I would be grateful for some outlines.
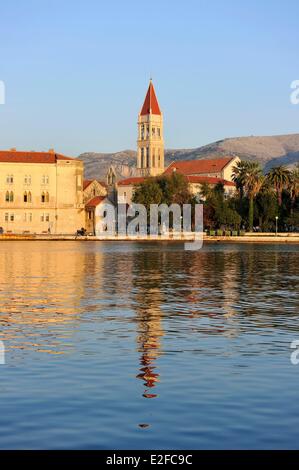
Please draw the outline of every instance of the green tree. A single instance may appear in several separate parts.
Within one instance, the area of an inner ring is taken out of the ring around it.
[[[264,182],[264,177],[262,176],[262,172],[259,163],[253,162],[248,162],[246,166],[246,177],[245,188],[247,196],[249,200],[249,209],[248,218],[249,230],[253,230],[254,214],[254,201],[262,187]]]
[[[272,184],[276,192],[279,206],[280,208],[282,205],[282,193],[285,188],[287,188],[290,182],[291,175],[289,170],[285,167],[283,166],[280,166],[273,168],[268,172],[267,177],[268,181]]]
[[[161,204],[163,201],[163,194],[160,186],[155,178],[148,178],[143,182],[135,186],[132,199],[133,203],[143,204],[146,208],[148,212],[151,204]]]
[[[246,183],[247,175],[248,163],[249,162],[240,160],[233,168],[232,178],[236,185],[241,200],[244,196],[244,190]]]
[[[291,211],[290,209],[291,216],[293,215],[296,202],[296,201],[299,196],[299,163],[294,170],[290,173],[289,183],[288,184],[288,188],[290,196],[291,204]]]
[[[261,191],[258,195],[256,199],[256,215],[258,219],[260,228],[264,231],[272,231],[275,226],[275,218],[278,213],[278,204],[276,194],[272,191]]]

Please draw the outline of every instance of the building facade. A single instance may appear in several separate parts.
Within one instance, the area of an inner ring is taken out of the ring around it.
[[[171,163],[166,169],[164,173],[165,175],[169,175],[175,172],[181,173],[186,176],[194,176],[209,177],[218,178],[227,181],[232,181],[233,169],[240,161],[240,157],[225,157],[221,158],[215,158],[184,161],[179,161]]]
[[[138,117],[138,129],[137,152],[137,168],[140,176],[156,176],[162,174],[164,171],[164,149],[163,126],[163,116],[159,106],[152,81],[151,80],[149,86],[144,103]]]
[[[222,182],[224,188],[225,196],[232,196],[236,190],[236,186],[233,180],[233,169],[239,160],[240,161],[239,157],[227,157],[229,158],[185,161],[178,161],[170,164],[163,174],[165,176],[169,176],[176,172],[184,175],[188,182],[191,193],[201,199],[201,193],[202,185],[207,184],[212,187]],[[147,177],[131,177],[118,182],[118,203],[122,204],[124,203],[131,204],[134,192],[136,186],[144,181]]]
[[[83,200],[85,204],[93,198],[97,196],[106,196],[107,194],[107,185],[103,182],[95,179],[93,180],[84,180],[83,185]]]
[[[20,152],[13,149],[9,151],[0,151],[0,225],[5,233],[15,233],[42,234],[46,233],[57,234],[75,234],[76,230],[84,226],[85,220],[85,215],[83,199],[83,162],[55,153],[53,149],[48,152]]]
[[[103,235],[107,229],[107,226],[105,221],[106,215],[107,217],[106,210],[107,206],[110,206],[113,212],[115,208],[113,204],[107,197],[103,196],[96,196],[86,204],[86,223],[85,227],[88,235],[92,235],[99,236]]]

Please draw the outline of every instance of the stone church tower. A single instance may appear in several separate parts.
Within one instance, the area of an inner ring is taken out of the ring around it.
[[[164,150],[163,127],[163,117],[156,96],[152,81],[150,80],[149,86],[142,109],[138,117],[137,165],[139,175],[144,176],[156,176],[162,174],[164,171]]]

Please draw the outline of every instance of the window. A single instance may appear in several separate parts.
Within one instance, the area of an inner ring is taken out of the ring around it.
[[[143,141],[144,137],[144,132],[145,128],[144,130],[144,124],[142,124],[141,127],[141,138]]]
[[[50,215],[48,214],[46,214],[45,217],[46,222],[49,222],[50,218]]]
[[[152,129],[152,136],[155,136],[156,132],[156,130],[154,126]]]
[[[32,213],[29,213],[29,222],[32,222]]]
[[[9,220],[9,214],[7,213],[5,213],[5,221],[8,222]]]
[[[27,202],[30,203],[32,202],[32,196],[30,191],[29,190],[27,197]]]
[[[13,222],[14,220],[14,214],[10,214],[10,221]]]
[[[31,183],[31,175],[25,175],[24,180],[24,184],[26,185],[30,185]]]
[[[44,222],[44,214],[42,214],[41,217],[41,222]]]
[[[48,203],[49,201],[49,194],[50,193],[46,192],[45,197],[45,202]]]
[[[13,202],[14,200],[14,195],[13,191],[8,191],[6,192],[5,201],[8,202]]]
[[[44,203],[48,201],[46,201],[47,197],[46,195],[48,194],[43,191],[41,197],[41,202]]]
[[[8,184],[12,184],[14,180],[13,175],[7,175],[6,181]]]
[[[157,128],[157,133],[159,138],[161,136],[160,129],[161,128]]]
[[[28,201],[28,196],[26,191],[24,194],[24,202],[27,203]]]
[[[47,184],[45,185],[49,184],[49,176],[47,175],[43,175],[42,179],[42,183],[43,185]]]

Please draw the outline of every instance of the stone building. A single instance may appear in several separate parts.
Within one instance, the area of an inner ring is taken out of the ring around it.
[[[232,181],[233,167],[240,161],[240,157],[226,157],[222,158],[202,159],[197,160],[181,161],[172,162],[166,169],[164,173],[165,175],[169,175],[175,172],[181,173],[186,176],[194,176],[209,177],[218,178],[227,181]]]
[[[88,235],[93,235],[98,236],[103,235],[107,228],[105,225],[105,221],[106,213],[105,215],[107,204],[113,208],[114,208],[114,204],[105,196],[97,196],[86,203],[86,220],[85,227]]]
[[[93,198],[97,196],[106,196],[107,194],[107,185],[103,182],[95,179],[93,180],[84,180],[83,183],[83,200],[85,204]]]
[[[152,81],[150,81],[149,87],[141,110],[138,117],[138,129],[137,152],[137,169],[140,176],[156,176],[162,174],[164,171],[164,149],[163,126],[163,116],[159,106]]]
[[[236,189],[235,184],[232,179],[233,168],[240,159],[237,157],[227,157],[221,158],[186,161],[177,161],[170,164],[165,171],[164,163],[163,115],[160,109],[152,81],[150,81],[149,87],[141,110],[138,116],[137,164],[134,173],[130,177],[120,180],[116,176],[115,172],[110,167],[107,177],[108,186],[113,184],[117,189],[117,204],[131,204],[135,187],[147,178],[161,175],[170,176],[174,171],[182,174],[188,179],[190,190],[194,195],[200,195],[202,185],[206,183],[213,187],[220,182],[224,184],[225,195],[232,195]]]
[[[203,184],[207,184],[212,187],[219,183],[223,184],[226,197],[227,196],[231,196],[236,190],[236,186],[232,179],[233,168],[239,160],[239,157],[227,157],[229,158],[204,160],[178,161],[170,164],[162,175],[169,176],[175,172],[176,172],[184,175],[188,182],[190,191],[196,196],[201,196],[201,189]],[[135,187],[146,179],[145,177],[131,177],[118,182],[118,203],[131,204]]]
[[[44,233],[59,234],[73,234],[85,224],[85,215],[83,199],[83,161],[58,154],[53,150],[46,152],[23,152],[12,149],[8,151],[0,151],[0,225],[6,233],[32,233],[40,234]]]

